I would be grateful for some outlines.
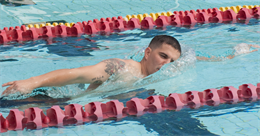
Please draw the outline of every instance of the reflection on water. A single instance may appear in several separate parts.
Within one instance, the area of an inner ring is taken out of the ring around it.
[[[48,50],[47,53],[50,54],[55,54],[63,57],[82,56],[92,56],[90,53],[96,50],[100,50],[100,48],[104,49],[108,49],[108,47],[100,45],[93,40],[88,39],[90,38],[78,37],[65,37],[67,38],[56,37],[56,38],[45,40],[44,39],[40,40],[33,41],[15,42],[11,42],[4,45],[0,45],[0,52],[17,51],[17,50],[21,51],[21,55],[24,52],[38,52],[36,51],[42,52],[42,49],[46,48]]]

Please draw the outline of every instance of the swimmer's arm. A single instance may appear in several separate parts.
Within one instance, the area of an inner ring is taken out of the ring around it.
[[[209,58],[207,57],[196,56],[197,60],[204,61],[221,61],[225,59],[225,58],[228,59],[232,59],[236,56],[234,55],[229,55],[229,56],[222,58],[213,56]],[[247,53],[251,53],[257,51],[257,49],[256,49],[254,50],[253,50]]]
[[[196,56],[197,60],[204,61],[221,61],[226,58],[228,59],[232,59],[236,56],[234,55],[230,55],[228,56],[224,58],[223,58],[212,56],[210,58],[201,56]],[[251,48],[252,47],[256,48],[260,48],[260,46],[258,45],[254,45],[250,44],[249,47]],[[259,50],[257,49],[255,49],[246,53],[251,53]]]
[[[70,84],[79,83],[90,83],[95,82],[97,77],[99,80],[100,74],[103,80],[104,78],[104,80],[109,77],[105,76],[102,76],[102,67],[102,63],[99,63],[99,64],[91,66],[87,66],[78,68],[70,69],[62,69],[53,71],[42,75],[29,78],[29,79],[14,81],[3,84],[2,87],[9,86],[3,93],[4,94],[8,94],[18,92],[25,93],[29,93],[36,88],[43,87],[58,86],[62,86]],[[103,71],[103,75],[106,75]]]
[[[260,48],[260,46],[258,45],[253,45],[251,44],[248,46],[256,48]]]
[[[222,58],[220,58],[213,56],[209,58],[207,57],[196,56],[197,60],[204,61],[221,61],[224,59]],[[232,59],[236,56],[234,55],[230,55],[224,58],[230,59]]]
[[[37,88],[39,87],[58,86],[62,86],[70,84],[81,83],[92,83],[97,81],[97,79],[102,81],[107,79],[108,78],[103,71],[104,71],[104,67],[102,63],[98,63],[98,64],[91,66],[87,66],[78,68],[70,69],[64,69],[56,70],[40,76],[34,77],[31,78],[38,83]]]
[[[221,61],[225,59],[225,58],[230,59],[232,59],[236,56],[234,55],[230,55],[228,56],[224,58],[223,58],[212,56],[210,58],[206,57],[196,56],[197,60],[204,61]],[[251,47],[260,48],[260,46],[258,45],[250,45]],[[257,49],[255,49],[249,52],[246,53],[251,53],[259,50]]]
[[[23,80],[9,82],[2,85],[3,87],[8,86],[10,86],[2,93],[5,94],[14,93],[18,91],[22,93],[29,93],[34,89],[40,87],[56,86],[60,86],[77,83],[90,83],[99,84],[105,81],[115,72],[121,67],[125,66],[124,62],[118,59],[109,59],[92,66],[87,66],[78,68],[70,69],[63,69],[57,70],[38,76]]]

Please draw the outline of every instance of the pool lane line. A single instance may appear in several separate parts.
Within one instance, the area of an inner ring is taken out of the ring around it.
[[[151,17],[155,20],[154,21],[158,18],[158,16],[164,15],[162,16],[170,16],[174,13],[170,11],[166,12],[156,13],[151,13],[149,14],[147,13],[135,15],[126,15],[126,17],[124,17],[124,20],[128,21],[129,20],[132,18],[136,18],[140,20],[140,22],[146,17]],[[243,5],[243,7],[239,5],[238,6],[224,7],[220,7],[219,10],[221,11],[225,11],[231,9],[236,13],[238,13],[238,11],[242,8],[244,8],[251,9],[255,7],[259,7],[259,5]],[[54,22],[48,25],[51,26],[56,26],[57,22],[60,24],[59,21],[51,21]],[[37,23],[40,25],[44,26],[47,24],[45,23]],[[29,23],[26,25],[30,25],[29,29],[30,28],[32,27],[35,26]],[[71,25],[66,25],[69,27],[73,26],[71,24],[72,23],[68,23]]]
[[[16,26],[15,28],[11,27],[9,29],[5,26],[3,30],[0,30],[0,44],[12,41],[22,41],[42,39],[47,39],[56,37],[79,36],[84,34],[91,35],[109,35],[112,33],[116,33],[128,30],[137,29],[145,29],[164,28],[169,25],[177,27],[192,27],[198,23],[204,24],[205,23],[238,23],[236,22],[247,24],[251,18],[260,18],[260,7],[255,7],[251,9],[241,8],[237,14],[231,8],[225,11],[221,11],[217,8],[201,9],[186,11],[174,11],[172,15],[170,12],[157,13],[146,14],[144,13],[145,17],[140,15],[138,16],[132,15],[132,17],[138,17],[136,18],[131,18],[128,22],[121,16],[117,17],[96,19],[92,20],[74,23],[67,23],[63,24],[62,21],[59,25],[57,22],[52,23],[28,25],[28,28],[24,25],[20,26]]]
[[[140,20],[140,22],[146,17],[151,17],[155,20],[154,21],[158,18],[158,16],[164,15],[162,16],[170,16],[174,13],[170,11],[167,12],[156,13],[152,13],[148,14],[147,13],[135,15],[126,15],[126,17],[124,17],[124,20],[128,21],[129,20],[132,18],[136,18]],[[239,5],[238,6],[224,7],[220,7],[219,10],[221,11],[225,11],[231,9],[236,13],[238,13],[238,11],[242,8],[244,8],[251,9],[255,7],[259,7],[259,5],[243,5],[243,7]],[[35,28],[37,28],[45,26],[45,25],[50,26],[57,26],[58,23],[60,25],[65,23],[59,23],[59,19],[58,21],[52,21],[52,24],[51,22],[43,23],[45,22],[40,23],[36,23],[40,26]],[[29,24],[24,24],[30,28],[33,27],[35,27],[35,23],[33,24],[27,23]],[[72,24],[70,23],[69,22],[66,26],[70,27],[75,23],[73,22]]]
[[[155,21],[159,16],[163,15],[164,16],[170,16],[174,13],[170,11],[167,12],[156,13],[152,13],[148,14],[147,13],[135,15],[126,15],[126,17],[124,17],[124,20],[128,21],[129,20],[132,18],[136,18],[140,20],[140,22],[146,17],[152,17]],[[74,23],[75,22],[70,23],[66,22],[67,21],[61,20],[64,22],[60,22],[60,20],[56,20],[58,21],[42,22],[36,23],[32,23],[22,24],[25,25],[29,28],[33,27],[38,28],[48,25],[46,26],[54,26],[61,25],[65,24],[67,27],[71,27]],[[243,7],[239,5],[238,6],[224,7],[220,7],[219,10],[221,11],[225,11],[231,9],[236,13],[242,8],[244,8],[251,9],[255,7],[259,7],[259,5],[243,5]]]
[[[251,18],[260,18],[260,7],[255,7],[251,9],[241,8],[237,14],[231,8],[225,11],[221,11],[217,8],[201,9],[186,11],[174,11],[171,16],[169,12],[167,13],[157,14],[151,13],[149,18],[147,14],[144,14],[148,17],[144,17],[140,23],[140,20],[136,18],[131,18],[128,22],[121,16],[109,18],[101,18],[100,20],[96,19],[92,20],[74,23],[59,23],[61,24],[55,23],[51,24],[49,23],[37,25],[26,27],[25,25],[13,27],[8,28],[6,27],[2,30],[0,30],[0,45],[12,41],[24,41],[42,39],[47,39],[57,37],[80,36],[84,34],[91,35],[109,35],[112,33],[116,33],[128,30],[137,29],[145,29],[164,28],[169,25],[177,27],[187,27],[192,28],[195,24],[200,23],[202,24],[207,23],[242,23],[247,24]],[[154,21],[155,16],[158,18]],[[143,17],[139,16],[140,19]]]
[[[214,88],[208,89],[201,92],[197,91],[188,91],[183,94],[173,93],[169,94],[168,97],[157,95],[147,97],[146,99],[134,98],[126,102],[126,108],[123,103],[116,100],[112,100],[106,103],[96,102],[91,102],[83,106],[78,104],[69,104],[64,107],[65,111],[61,109],[61,107],[57,105],[52,106],[51,108],[47,109],[46,114],[43,113],[43,110],[37,107],[32,107],[25,110],[24,112],[17,109],[11,109],[8,116],[5,119],[0,112],[0,132],[3,133],[9,131],[15,130],[16,131],[26,129],[42,129],[42,128],[55,126],[56,127],[61,127],[65,125],[81,125],[87,122],[98,122],[112,118],[121,119],[127,116],[140,116],[147,113],[159,113],[165,110],[172,110],[179,111],[185,108],[197,109],[205,105],[212,106],[217,106],[221,104],[236,104],[242,102],[255,102],[260,100],[260,83],[255,86],[249,83],[240,85],[238,89],[232,86],[227,86],[223,87],[219,90]]]

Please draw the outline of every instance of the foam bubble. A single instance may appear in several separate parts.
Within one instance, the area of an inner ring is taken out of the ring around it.
[[[85,85],[83,84],[70,84],[72,85],[68,85],[60,87],[50,87],[46,88],[47,90],[47,95],[53,98],[64,98],[76,96],[80,94],[86,90]]]
[[[172,63],[169,63],[165,65],[157,72],[153,74],[148,76],[142,80],[139,81],[134,84],[137,86],[142,86],[156,82],[157,82],[171,78],[176,77],[176,76],[181,74],[185,69],[191,66],[194,66],[196,61],[196,57],[194,49],[191,48],[183,44],[181,45],[182,51],[181,56],[179,59]]]
[[[239,44],[234,47],[235,53],[236,56],[242,54],[249,53],[250,51],[250,46],[247,44],[245,43],[241,43]]]

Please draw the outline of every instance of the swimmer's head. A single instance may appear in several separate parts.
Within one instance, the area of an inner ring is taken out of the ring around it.
[[[150,49],[155,49],[162,46],[164,43],[169,45],[173,47],[173,48],[177,50],[181,53],[181,47],[178,41],[178,40],[171,36],[165,35],[157,35],[159,36],[155,36],[151,41],[148,47],[152,48]]]
[[[142,66],[142,73],[146,76],[147,76],[154,73],[160,69],[164,64],[167,64],[176,60],[180,57],[181,53],[181,48],[179,42],[173,37],[165,35],[158,35],[153,38],[149,45],[145,50],[145,54],[141,62]]]

